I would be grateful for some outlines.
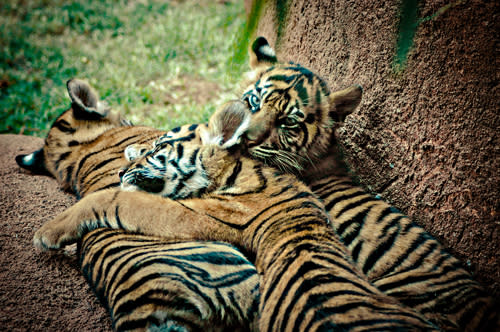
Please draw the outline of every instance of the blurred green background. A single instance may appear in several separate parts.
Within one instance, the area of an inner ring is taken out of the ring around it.
[[[72,77],[86,79],[112,108],[122,112],[135,123],[166,129],[187,123],[206,121],[217,105],[238,95],[240,77],[247,68],[247,59],[241,56],[248,40],[243,1],[228,1],[192,0],[178,1],[130,0],[61,1],[53,0],[12,0],[0,6],[0,133],[18,133],[44,137],[52,121],[70,105],[65,82]]]

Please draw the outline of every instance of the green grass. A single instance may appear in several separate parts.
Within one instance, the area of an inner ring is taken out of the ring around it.
[[[16,0],[0,6],[0,133],[20,133],[44,137],[51,123],[69,104],[65,83],[72,77],[85,78],[113,108],[122,112],[135,123],[166,129],[186,123],[206,121],[217,105],[228,99],[237,97],[239,77],[247,68],[246,59],[233,57],[241,47],[238,42],[245,30],[245,19],[243,1],[159,1],[151,0],[121,1],[109,0],[72,2],[52,0]]]

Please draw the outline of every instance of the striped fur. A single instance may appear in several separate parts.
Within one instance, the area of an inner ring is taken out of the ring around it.
[[[309,183],[313,191],[324,201],[334,228],[351,251],[356,264],[380,290],[420,312],[444,329],[474,331],[487,326],[491,327],[499,318],[495,317],[493,300],[461,265],[442,245],[422,228],[388,204],[374,198],[345,178],[346,172],[338,151],[334,130],[344,118],[356,108],[361,98],[361,90],[355,86],[342,91],[330,93],[321,78],[297,64],[279,64],[276,59],[258,55],[262,47],[266,49],[269,45],[262,37],[253,44],[253,50],[257,55],[252,58],[255,71],[243,97],[252,112],[252,120],[248,132],[246,144],[252,156],[281,169],[298,174]]]
[[[146,327],[151,330],[200,331],[249,331],[252,327],[254,317],[258,307],[258,291],[259,279],[254,266],[238,251],[228,244],[220,242],[166,241],[164,239],[127,233],[122,230],[99,229],[84,237],[79,252],[81,269],[98,296],[110,312],[115,330],[120,331],[142,330]]]
[[[438,241],[412,220],[387,203],[368,194],[361,188],[353,184],[350,178],[331,175],[310,184],[313,191],[322,199],[331,217],[333,227],[352,254],[355,263],[380,290],[421,313],[445,330],[470,331],[493,331],[498,323],[498,316],[492,299],[464,268],[461,262],[450,254]]]
[[[114,329],[118,331],[128,331],[149,329],[179,331],[225,331],[229,329],[237,331],[249,331],[254,329],[255,315],[257,311],[259,278],[254,267],[240,251],[225,243],[218,242],[168,241],[127,233],[122,230],[113,230],[102,228],[84,237],[80,246],[80,261],[82,272],[110,313]],[[19,165],[38,173],[47,173],[55,177],[62,187],[80,197],[85,197],[91,193],[118,186],[120,170],[129,163],[124,157],[124,149],[131,144],[150,144],[164,132],[145,127],[132,126],[118,115],[112,114],[98,99],[97,95],[85,82],[73,80],[68,83],[68,89],[72,102],[72,107],[56,119],[47,137],[43,148],[29,155],[21,155],[16,158]],[[183,136],[183,130],[177,133]],[[194,129],[186,126],[186,130]]]
[[[134,162],[122,176],[126,191],[106,190],[89,195],[55,219],[45,224],[35,235],[35,244],[41,248],[56,248],[76,240],[90,230],[101,227],[112,227],[166,237],[227,241],[241,247],[255,255],[255,264],[261,276],[259,314],[259,331],[371,331],[382,330],[429,331],[437,329],[416,312],[404,307],[375,288],[352,263],[346,250],[330,226],[326,212],[320,201],[310,190],[293,176],[281,173],[255,160],[240,155],[235,146],[225,146],[225,142],[237,142],[238,138],[228,137],[213,128],[221,128],[216,123],[228,113],[244,123],[248,112],[241,102],[233,102],[212,116],[210,127],[200,126],[196,137],[161,139],[152,150]],[[190,192],[182,195],[185,199],[177,200],[179,188],[188,188],[185,181],[191,181]],[[152,187],[156,188],[154,196],[143,191]],[[236,128],[230,132],[243,132]]]

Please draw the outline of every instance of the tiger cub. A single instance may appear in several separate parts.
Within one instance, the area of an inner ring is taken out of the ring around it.
[[[380,290],[421,313],[444,329],[474,331],[481,330],[492,330],[499,319],[492,299],[463,267],[460,261],[454,257],[433,237],[420,226],[384,201],[376,199],[357,186],[348,178],[345,166],[342,162],[335,136],[335,129],[347,115],[353,112],[361,101],[362,89],[356,85],[341,91],[330,93],[326,83],[318,76],[300,65],[291,63],[279,63],[273,50],[265,39],[261,37],[252,44],[251,61],[254,70],[242,97],[252,114],[244,142],[250,155],[280,169],[298,174],[323,201],[329,214],[332,225],[352,254],[355,263]]]
[[[222,240],[241,247],[255,255],[255,264],[260,276],[259,330],[263,331],[388,330],[432,331],[437,329],[419,314],[401,305],[369,283],[361,272],[353,266],[347,252],[330,226],[327,214],[318,198],[303,184],[294,177],[242,155],[238,143],[250,120],[250,114],[241,102],[236,101],[228,104],[213,115],[208,126],[200,125],[194,135],[160,139],[151,151],[134,161],[122,175],[122,190],[105,190],[87,196],[53,220],[46,223],[35,234],[34,243],[39,249],[57,248],[75,241],[89,231],[101,227],[112,227],[150,235],[179,239]],[[153,191],[155,195],[143,191]]]
[[[123,231],[101,228],[84,237],[79,248],[80,267],[84,275],[98,296],[109,310],[114,329],[118,331],[129,331],[151,329],[169,329],[179,331],[248,331],[253,329],[258,303],[259,278],[254,267],[240,251],[226,243],[214,242],[173,241],[127,233]],[[131,144],[150,144],[165,132],[146,127],[132,126],[119,115],[111,113],[88,84],[74,78],[67,83],[69,95],[72,101],[71,107],[56,119],[49,132],[43,148],[28,155],[17,156],[16,160],[19,165],[36,173],[46,173],[55,177],[63,188],[82,198],[94,192],[119,186],[119,171],[129,163],[124,157],[124,149]]]

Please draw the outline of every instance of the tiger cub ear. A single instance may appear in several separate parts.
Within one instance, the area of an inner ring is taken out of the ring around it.
[[[274,50],[269,44],[267,40],[263,37],[258,37],[253,43],[249,49],[250,67],[254,69],[259,66],[264,65],[270,66],[276,63],[277,59],[276,54]]]
[[[343,122],[346,116],[350,114],[357,108],[361,101],[362,97],[363,90],[361,86],[356,84],[349,87],[345,89],[331,93],[329,97],[331,105],[333,105],[331,112],[332,117],[335,122]]]
[[[72,79],[67,82],[68,92],[72,102],[72,107],[75,118],[81,120],[98,120],[107,115],[109,109],[103,101],[100,101],[97,92],[85,81],[78,79]]]
[[[126,147],[124,151],[125,157],[126,160],[130,162],[131,161],[135,160],[141,157],[148,151],[153,147],[151,145],[136,143],[137,144],[132,144]]]
[[[48,173],[45,167],[44,158],[43,148],[40,149],[30,154],[24,155],[17,155],[15,159],[17,164],[21,167],[30,171],[36,174],[48,174]]]
[[[238,100],[234,100],[225,104],[217,110],[211,117],[207,129],[201,127],[201,140],[204,145],[213,144],[221,146],[224,149],[228,149],[238,144],[242,136],[247,130],[250,123],[250,113],[242,102]]]

